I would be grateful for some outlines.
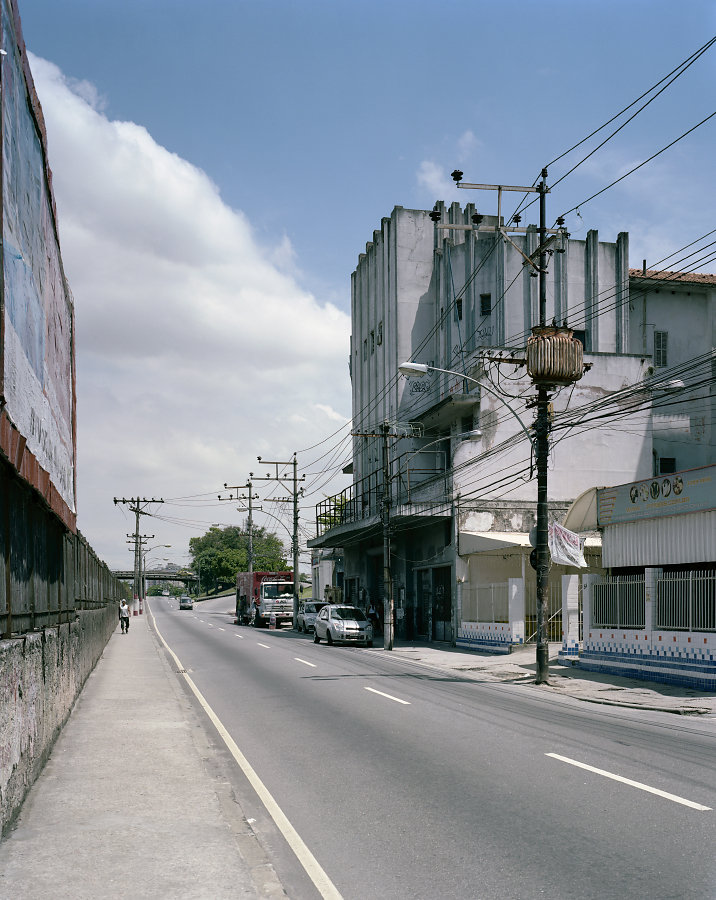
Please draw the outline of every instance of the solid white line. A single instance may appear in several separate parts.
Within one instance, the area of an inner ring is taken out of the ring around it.
[[[184,667],[164,639],[158,629],[153,614],[149,611],[157,634],[190,688],[218,731],[235,760],[254,789],[321,896],[327,900],[342,900],[342,896],[292,825],[210,706],[189,676],[181,671]]]
[[[546,753],[547,756],[625,784],[700,811],[706,811],[711,810],[711,808],[644,784],[606,771],[566,757],[553,753]]]
[[[370,687],[365,687],[366,690],[384,697],[404,705],[411,705],[410,702],[403,700],[393,696]]]
[[[271,649],[271,646],[260,642],[257,642],[257,645],[263,647],[267,649]]]
[[[314,664],[310,662],[297,657],[293,658],[299,662],[308,666],[313,667],[318,667]]]

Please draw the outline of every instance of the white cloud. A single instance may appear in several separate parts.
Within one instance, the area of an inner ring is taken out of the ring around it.
[[[273,249],[260,247],[244,214],[227,207],[207,174],[156,143],[146,129],[134,123],[107,120],[92,85],[68,81],[54,64],[32,56],[31,67],[46,119],[64,265],[75,299],[77,346],[78,446],[78,525],[100,555],[113,565],[125,563],[125,531],[133,530],[112,507],[112,496],[186,496],[245,481],[259,453],[280,460],[334,432],[339,409],[350,413],[350,385],[346,362],[349,351],[350,318],[331,303],[321,303],[289,274],[296,266],[292,247],[280,234]],[[162,541],[184,549],[189,536],[205,529],[182,530],[154,521],[146,528]],[[224,510],[176,511],[171,514],[217,522]]]
[[[315,403],[314,408],[325,415],[330,420],[344,424],[348,423],[350,419],[328,406],[327,405]]]
[[[471,130],[467,129],[459,138],[457,144],[458,154],[461,164],[471,159],[473,155],[482,145],[482,143]]]
[[[454,182],[443,167],[430,160],[425,160],[420,163],[417,175],[417,179],[419,186],[425,189],[426,193],[436,200],[451,200],[455,198],[458,192]]]

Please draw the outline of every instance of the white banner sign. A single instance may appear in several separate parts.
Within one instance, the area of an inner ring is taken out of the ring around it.
[[[553,563],[560,565],[583,568],[587,568],[587,564],[583,554],[583,546],[579,535],[554,522],[548,526],[548,539],[550,555]]]

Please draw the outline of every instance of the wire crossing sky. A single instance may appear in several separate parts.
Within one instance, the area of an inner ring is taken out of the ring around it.
[[[509,5],[476,0],[361,0],[202,0],[17,0],[32,69],[46,118],[63,257],[76,305],[78,421],[78,522],[84,535],[110,566],[126,565],[125,522],[110,498],[139,495],[186,498],[164,506],[152,529],[182,562],[190,536],[203,533],[212,523],[239,524],[246,513],[213,500],[225,482],[241,485],[257,467],[256,457],[288,460],[295,450],[307,477],[300,524],[310,534],[316,502],[350,483],[340,471],[350,456],[350,277],[362,249],[395,205],[431,209],[437,200],[468,202],[448,176],[458,166],[473,183],[530,184],[549,163],[548,217],[568,209],[566,229],[579,240],[592,228],[607,242],[628,230],[632,267],[668,259],[672,270],[716,271],[706,237],[713,229],[716,50],[707,44],[716,33],[716,6],[709,0],[676,5],[665,0],[519,0]],[[535,207],[526,207],[522,224],[536,220]],[[600,309],[615,301],[605,294]]]

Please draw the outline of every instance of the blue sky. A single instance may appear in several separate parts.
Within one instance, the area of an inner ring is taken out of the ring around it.
[[[191,0],[19,0],[24,34],[46,116],[65,262],[77,305],[80,527],[111,565],[124,561],[124,523],[106,496],[199,494],[246,478],[258,454],[280,459],[345,431],[301,456],[313,487],[302,514],[309,532],[313,503],[346,482],[327,477],[346,457],[350,394],[347,365],[351,271],[373,230],[395,205],[430,209],[436,200],[476,200],[490,214],[489,199],[453,190],[448,172],[459,166],[469,181],[530,185],[542,167],[640,95],[716,34],[716,5],[712,2],[545,0],[541,2],[391,2]],[[715,118],[625,181],[568,216],[567,225],[575,238],[596,227],[605,241],[629,230],[632,266],[655,262],[713,228]],[[550,219],[571,208],[714,112],[716,49],[711,49],[600,152],[557,187],[548,199]],[[220,511],[179,512],[192,522],[155,532],[175,547],[223,515]],[[127,333],[121,354],[115,346],[133,315],[144,323],[145,342]],[[274,348],[261,349],[261,323],[247,313],[265,309]],[[551,184],[581,157],[575,154],[549,168]],[[190,306],[201,297],[213,327],[192,319]]]

